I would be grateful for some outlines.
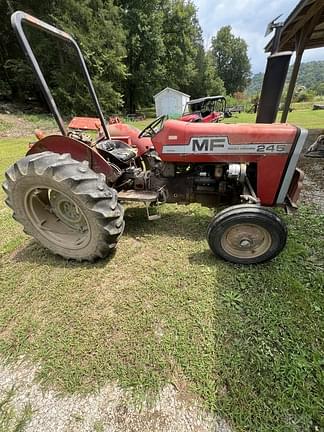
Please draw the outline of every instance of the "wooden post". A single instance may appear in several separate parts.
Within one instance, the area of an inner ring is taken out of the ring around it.
[[[304,50],[309,39],[316,26],[320,20],[324,7],[322,4],[318,10],[312,9],[308,11],[310,19],[307,21],[303,22],[303,26],[301,30],[297,32],[296,37],[296,58],[291,77],[281,119],[281,123],[285,123],[287,120],[289,109],[292,99],[297,79]],[[318,7],[318,3],[314,2],[313,7]],[[313,15],[309,14],[312,10]],[[313,13],[316,11],[318,13]]]
[[[296,57],[291,77],[289,84],[287,95],[285,101],[284,107],[281,119],[281,123],[285,123],[287,120],[288,115],[290,106],[295,88],[296,83],[304,49],[301,50],[297,52],[296,53]]]

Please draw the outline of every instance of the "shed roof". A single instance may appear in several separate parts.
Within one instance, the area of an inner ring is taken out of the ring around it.
[[[208,101],[217,100],[221,100],[219,99],[225,100],[225,97],[222,95],[218,95],[216,96],[211,96],[203,97],[198,99],[194,99],[189,101],[188,104],[194,104],[206,101],[206,102]]]
[[[301,0],[285,21],[281,33],[278,51],[292,51],[296,50],[296,43],[299,34],[302,30],[307,32],[304,49],[318,48],[324,46],[324,0]],[[276,38],[272,38],[265,48],[266,53],[267,52],[271,51]]]
[[[180,94],[182,96],[186,96],[186,97],[190,98],[190,95],[188,95],[178,90],[173,89],[169,87],[167,87],[165,88],[155,95],[154,96],[153,95],[154,99],[163,93],[167,91],[168,91],[172,90],[170,91]]]

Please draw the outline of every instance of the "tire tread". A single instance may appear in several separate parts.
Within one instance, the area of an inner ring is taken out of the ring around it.
[[[105,181],[105,177],[103,173],[98,174],[91,170],[87,161],[81,162],[74,160],[69,153],[61,154],[46,151],[44,152],[27,156],[16,162],[6,171],[6,178],[2,186],[7,196],[6,201],[7,205],[14,211],[13,216],[18,222],[22,224],[25,232],[29,234],[31,230],[27,227],[25,218],[15,211],[13,195],[17,192],[16,183],[26,177],[30,176],[50,177],[56,182],[68,188],[71,194],[81,200],[86,207],[88,212],[93,216],[97,228],[100,232],[100,237],[93,251],[89,256],[79,257],[74,258],[80,261],[86,260],[90,261],[107,256],[115,248],[124,228],[123,209],[117,200],[117,195],[116,191],[108,186]],[[71,258],[70,254],[58,253],[65,258]],[[57,253],[53,247],[53,253]]]
[[[280,217],[267,208],[258,206],[254,204],[242,204],[229,207],[217,214],[210,223],[207,230],[207,237],[209,245],[214,254],[224,259],[237,264],[254,264],[264,262],[272,259],[280,253],[285,246],[287,238],[287,227]],[[220,232],[224,225],[234,218],[239,220],[243,218],[251,219],[251,222],[257,218],[267,220],[270,228],[276,231],[276,235],[278,239],[278,243],[274,249],[265,254],[255,258],[245,259],[230,256],[224,252],[219,244],[215,240],[216,233]]]

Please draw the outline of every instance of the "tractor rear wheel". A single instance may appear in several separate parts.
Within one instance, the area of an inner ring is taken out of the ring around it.
[[[267,261],[273,258],[279,254],[285,246],[287,237],[287,229],[284,223],[276,214],[269,210],[252,204],[243,204],[230,207],[222,211],[215,216],[208,227],[207,236],[209,245],[214,254],[228,261],[238,264],[255,264]]]
[[[87,161],[81,162],[72,159],[70,154],[61,154],[46,152],[30,155],[18,161],[8,169],[3,187],[7,195],[6,203],[14,211],[13,217],[22,224],[26,233],[32,236],[44,246],[56,254],[81,261],[86,260],[92,261],[97,258],[102,258],[108,255],[115,247],[124,229],[123,208],[118,204],[116,191],[107,186],[104,175],[96,173],[90,169]]]

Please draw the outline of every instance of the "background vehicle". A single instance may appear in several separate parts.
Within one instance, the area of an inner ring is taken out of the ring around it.
[[[179,120],[189,122],[218,122],[223,119],[225,115],[231,116],[230,112],[226,110],[226,100],[224,96],[209,96],[201,98],[188,101],[185,108],[184,112],[182,116]]]
[[[185,203],[197,202],[210,207],[231,205],[211,219],[207,232],[209,247],[217,255],[231,262],[245,264],[259,263],[275,257],[286,245],[287,229],[280,217],[265,207],[280,206],[296,206],[304,174],[295,167],[308,132],[287,124],[236,124],[192,123],[170,120],[162,116],[152,122],[137,136],[132,128],[117,122],[108,127],[102,112],[80,49],[71,36],[23,12],[15,12],[12,17],[12,23],[24,50],[34,69],[44,95],[61,131],[61,135],[41,136],[28,151],[26,157],[19,160],[7,170],[3,187],[7,195],[6,203],[14,211],[14,218],[24,226],[24,230],[53,252],[67,258],[90,260],[107,256],[115,247],[124,229],[124,214],[121,202],[144,202],[149,220],[159,219],[158,206],[164,202]],[[24,22],[73,44],[79,55],[80,63],[100,120],[102,132],[98,138],[92,139],[78,131],[67,131],[23,30]],[[114,139],[110,134],[110,128],[114,128]]]

